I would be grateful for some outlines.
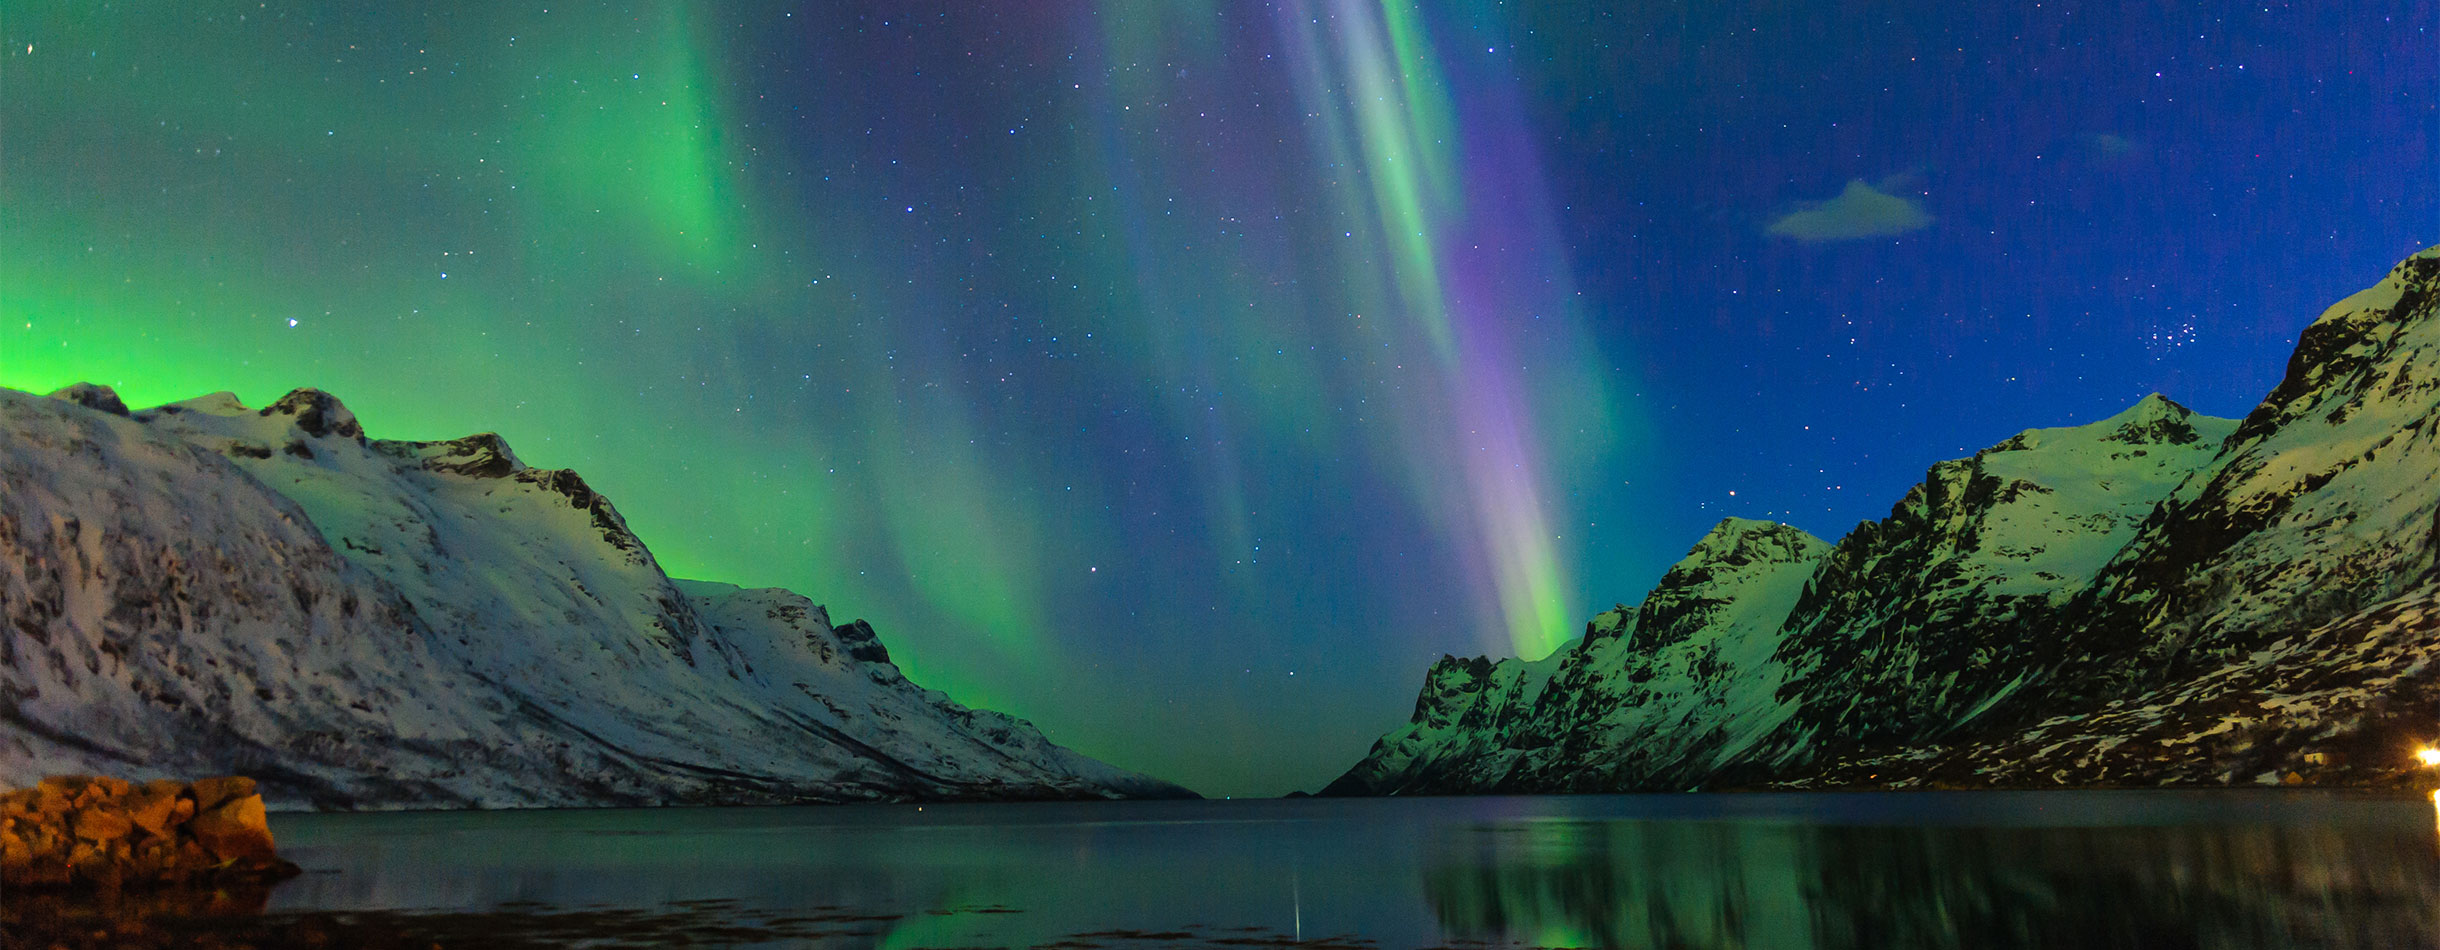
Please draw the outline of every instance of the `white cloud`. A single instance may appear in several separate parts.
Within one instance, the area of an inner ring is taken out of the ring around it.
[[[1896,235],[1928,226],[1932,219],[1915,200],[1884,192],[1859,179],[1850,181],[1838,196],[1830,200],[1810,205],[1773,221],[1766,229],[1767,233],[1808,242],[1836,241]]]
[[[2149,150],[2145,142],[2116,134],[2099,132],[2082,135],[2081,141],[2095,158],[2103,164],[2135,160],[2143,157]]]

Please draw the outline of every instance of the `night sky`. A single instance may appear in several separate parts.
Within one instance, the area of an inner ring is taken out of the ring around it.
[[[1221,796],[1317,788],[1408,714],[1424,667],[1442,653],[1542,656],[1615,601],[1633,601],[1720,516],[1784,519],[1829,539],[1882,514],[1927,467],[2033,427],[2097,420],[2156,390],[2203,412],[2239,416],[2276,381],[2301,326],[2440,234],[2434,155],[2440,48],[2430,4],[1962,3],[1168,3],[454,4],[11,3],[0,23],[0,385],[39,391],[93,379],[141,406],[227,389],[258,406],[299,385],[337,393],[379,438],[443,438],[496,429],[534,466],[575,468],[611,497],[673,575],[791,588],[874,625],[917,681],[1034,720],[1057,742]]]

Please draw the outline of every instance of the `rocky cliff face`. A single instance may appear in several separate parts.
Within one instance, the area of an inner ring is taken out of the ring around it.
[[[2285,379],[2243,422],[2199,416],[2157,396],[2089,426],[2028,431],[1967,459],[1940,463],[1881,521],[1862,525],[1827,551],[1783,543],[1789,574],[1692,598],[1710,609],[1684,614],[1687,579],[1730,568],[1721,536],[1758,530],[1724,524],[1661,582],[1631,626],[1643,636],[1588,637],[1565,652],[1529,714],[1497,728],[1467,729],[1469,695],[1429,679],[1417,716],[1329,788],[1334,793],[1651,790],[1757,784],[1922,786],[2399,781],[2409,773],[2408,752],[2432,736],[2440,695],[2430,661],[2440,642],[2440,322],[2440,247],[2401,262],[2380,284],[2335,305],[2303,333]],[[1689,643],[1740,659],[1729,676],[1690,676]],[[1439,665],[1497,670],[1518,661],[1445,660]]]
[[[356,418],[328,394],[302,389],[259,411],[224,393],[131,414],[108,389],[80,385],[47,399],[0,389],[0,707],[0,784],[24,785],[50,773],[254,774],[275,806],[434,807],[1184,795],[1184,790],[1058,748],[1021,720],[965,707],[905,680],[861,621],[835,628],[822,608],[789,593],[670,580],[610,503],[571,471],[530,469],[495,435],[427,443],[368,440]]]

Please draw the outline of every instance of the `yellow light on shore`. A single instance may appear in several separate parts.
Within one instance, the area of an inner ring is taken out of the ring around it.
[[[2416,753],[2418,760],[2426,767],[2440,766],[2440,749],[2425,746]]]

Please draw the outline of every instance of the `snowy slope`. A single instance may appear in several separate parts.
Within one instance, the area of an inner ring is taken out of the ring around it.
[[[1673,580],[1647,598],[1635,638],[1586,639],[1541,692],[1535,713],[1495,733],[1405,728],[1395,770],[1383,768],[1387,740],[1330,788],[1338,794],[1657,789],[1751,784],[1925,786],[2213,783],[2268,781],[2391,784],[2415,774],[2405,752],[2432,738],[2429,722],[2440,701],[2440,446],[2440,247],[2403,261],[2381,283],[2334,306],[2304,331],[2284,381],[2242,422],[2199,416],[2155,395],[2113,418],[2074,428],[2030,430],[1967,459],[1940,463],[1881,521],[1862,525],[1822,556],[1795,598],[1757,587],[1694,638],[1771,645],[1767,660],[1742,664],[1738,676],[1687,690],[1676,637],[1655,632]],[[1496,774],[1441,763],[1501,762]]]
[[[1619,607],[1595,617],[1583,638],[1538,662],[1443,659],[1430,671],[1413,720],[1377,743],[1367,758],[1325,790],[1337,794],[1404,794],[1605,787],[1622,775],[1661,783],[1708,773],[1783,722],[1789,708],[1775,696],[1785,671],[1774,659],[1778,626],[1829,545],[1789,525],[1729,518],[1718,525],[1665,575],[1640,608]]]
[[[2244,421],[2210,474],[2185,483],[2097,583],[2092,630],[2103,637],[2141,630],[2138,660],[2119,664],[2103,678],[2117,685],[2157,685],[2237,661],[2261,645],[2404,594],[2431,578],[2440,542],[2440,321],[2440,247],[2400,262],[2379,284],[2335,304],[2303,332],[2284,379]],[[2085,652],[2106,653],[2106,642],[2095,642]]]
[[[2029,430],[1966,459],[1941,462],[1880,522],[1861,525],[1839,544],[1788,619],[1780,657],[1796,671],[1790,693],[1803,709],[1776,746],[1782,755],[1799,755],[1814,734],[1868,742],[1932,738],[1967,725],[2021,688],[2041,683],[2062,612],[2182,480],[2211,464],[2236,421],[2197,415],[2155,394],[2111,418],[2078,427]]]
[[[1796,708],[1778,695],[1790,672],[1775,655],[1781,643],[1780,626],[1831,546],[1791,525],[1732,518],[1720,523],[1660,579],[1636,613],[1635,636],[1606,642],[1586,655],[1581,674],[1563,670],[1572,696],[1536,722],[1541,735],[1555,739],[1537,752],[1535,768],[1513,787],[1602,788],[1622,782],[1666,788],[1696,783],[1749,752],[1755,743],[1782,725]]]
[[[0,709],[0,784],[60,771],[258,775],[283,803],[339,807],[652,803],[1182,794],[1182,790],[1072,754],[1016,719],[966,708],[904,680],[861,622],[834,629],[821,609],[792,594],[671,581],[609,503],[570,471],[529,469],[494,435],[430,443],[371,441],[337,399],[302,389],[257,412],[224,393],[131,414],[105,389],[75,386],[51,400],[0,390],[0,569],[6,569],[5,702]]]

